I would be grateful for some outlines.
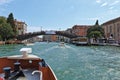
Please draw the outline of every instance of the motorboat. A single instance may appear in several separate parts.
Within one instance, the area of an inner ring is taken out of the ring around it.
[[[30,54],[28,54],[32,52],[32,49],[30,48],[24,48],[20,49],[20,52],[22,53],[21,55],[17,55],[2,57],[0,59],[0,80],[57,80],[57,78],[51,67],[45,62],[45,60],[35,55]]]
[[[64,47],[65,47],[65,43],[63,42],[59,42],[61,43],[57,46]]]

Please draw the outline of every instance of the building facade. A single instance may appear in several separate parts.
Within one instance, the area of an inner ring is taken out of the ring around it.
[[[24,22],[15,20],[15,25],[18,32],[18,35],[25,34],[27,31],[27,24]]]
[[[104,29],[105,34],[105,38],[108,39],[112,38],[117,42],[119,42],[120,40],[120,17],[117,18],[109,21],[108,21],[102,24],[102,26]]]
[[[79,36],[84,37],[86,37],[88,28],[92,27],[90,26],[92,25],[74,25],[72,28],[72,33]]]
[[[69,28],[65,31],[68,33],[72,33],[72,28]]]
[[[43,35],[43,41],[47,41],[54,42],[58,40],[57,37],[57,35]]]

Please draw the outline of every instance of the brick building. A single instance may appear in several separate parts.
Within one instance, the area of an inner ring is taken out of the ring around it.
[[[105,38],[108,39],[112,37],[116,42],[120,41],[120,17],[113,19],[102,24],[102,26],[104,29],[105,34]]]
[[[72,28],[72,33],[82,37],[85,37],[87,34],[88,27],[89,28],[93,25],[74,25]]]

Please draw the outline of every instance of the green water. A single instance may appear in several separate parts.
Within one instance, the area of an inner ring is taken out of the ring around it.
[[[58,79],[59,80],[120,80],[120,47],[106,46],[76,46],[68,44],[66,44],[66,47],[60,47],[59,48],[58,43],[34,43],[36,44],[32,46],[16,45],[6,45],[0,46],[0,56],[5,56],[9,55],[20,54],[19,50],[23,47],[31,47],[33,50],[33,54],[35,54],[42,58],[44,58],[49,65],[51,66],[55,73]]]

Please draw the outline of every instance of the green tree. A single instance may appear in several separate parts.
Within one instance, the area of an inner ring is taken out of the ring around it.
[[[98,38],[104,37],[104,29],[99,25],[98,20],[97,20],[94,26],[90,27],[87,31],[87,36],[90,40],[90,38],[94,38],[96,42]]]
[[[0,32],[1,40],[7,40],[11,38],[14,34],[12,29],[10,25],[10,23],[9,25],[6,21],[6,18],[4,17],[0,17]]]
[[[0,16],[0,24],[5,23],[6,23],[6,18],[2,16]]]
[[[93,31],[91,32],[90,32],[89,36],[90,34],[91,38],[94,38],[97,43],[97,39],[102,37],[101,33],[99,32],[101,31]]]
[[[7,24],[8,22],[12,28],[15,35],[14,36],[18,35],[17,34],[17,30],[15,24],[13,13],[10,13],[8,16],[7,20]]]

